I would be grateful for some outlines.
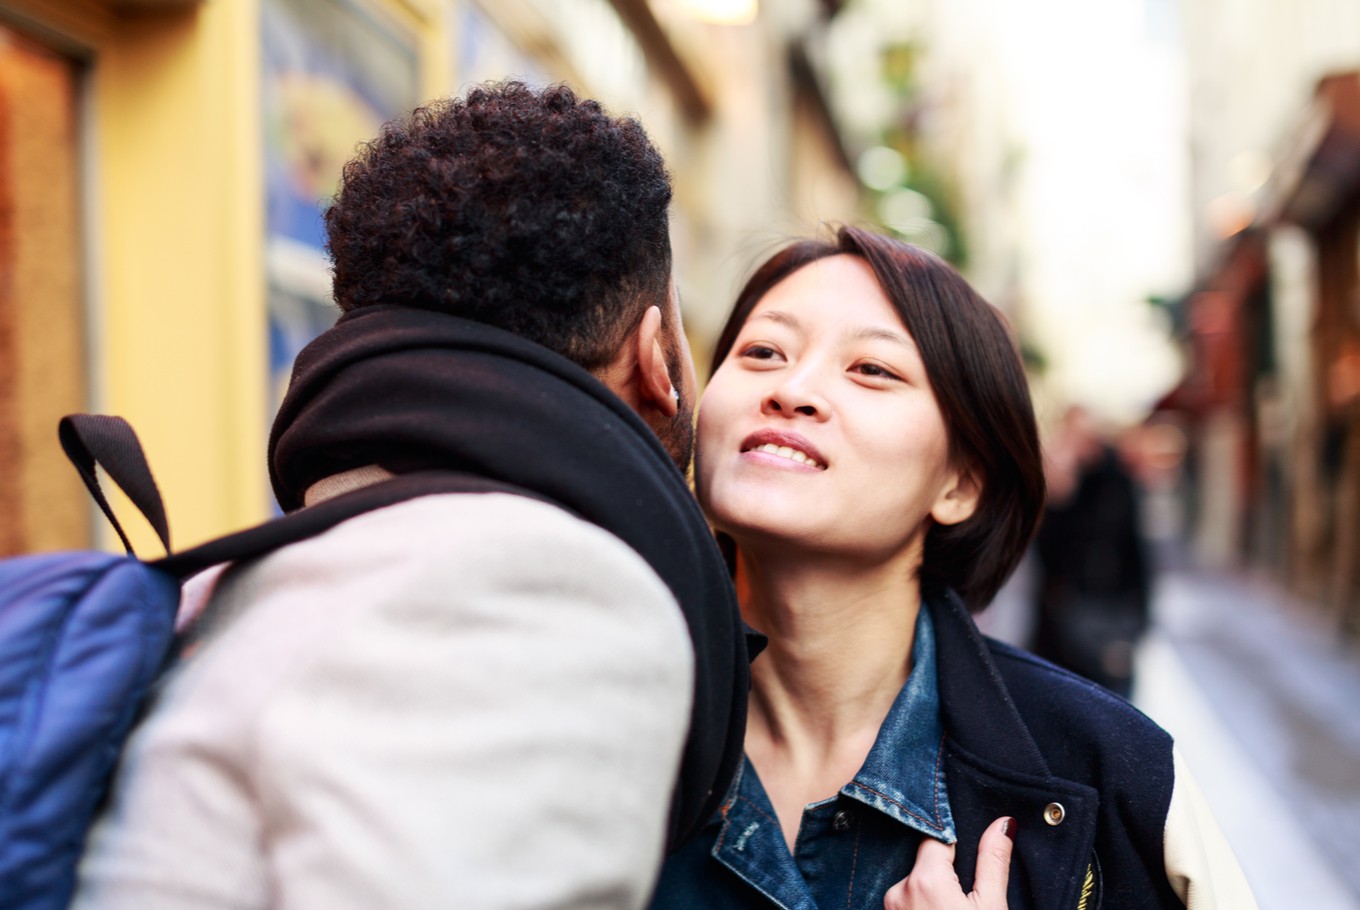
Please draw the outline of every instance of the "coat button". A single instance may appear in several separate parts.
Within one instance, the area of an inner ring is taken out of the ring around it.
[[[838,810],[834,816],[832,823],[833,830],[839,833],[843,833],[849,830],[852,825],[852,821],[851,814],[845,810]]]
[[[1065,809],[1061,803],[1056,802],[1052,802],[1045,807],[1043,814],[1045,822],[1051,826],[1057,826],[1061,824],[1065,817]]]

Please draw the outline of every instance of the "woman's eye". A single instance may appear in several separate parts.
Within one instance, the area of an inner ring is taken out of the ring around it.
[[[896,380],[901,378],[898,375],[883,367],[877,364],[871,363],[860,363],[853,368],[862,375],[880,378],[892,379]]]
[[[759,360],[770,360],[777,356],[777,353],[772,347],[756,344],[746,347],[742,352],[742,356],[748,358]]]

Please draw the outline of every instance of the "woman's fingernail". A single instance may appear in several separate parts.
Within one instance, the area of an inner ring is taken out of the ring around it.
[[[1002,833],[1014,843],[1017,823],[1014,817],[1007,817],[1003,825]]]

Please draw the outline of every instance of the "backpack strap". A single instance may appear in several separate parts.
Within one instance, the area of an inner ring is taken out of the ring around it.
[[[167,553],[171,551],[169,527],[162,499],[141,445],[132,427],[122,417],[90,414],[73,414],[62,418],[57,429],[61,445],[94,499],[113,526],[129,555],[135,555],[132,545],[99,484],[96,466],[102,467],[131,501],[156,532]]]
[[[116,531],[129,556],[135,555],[130,541],[101,487],[95,467],[102,467],[155,530],[168,555],[147,563],[181,580],[216,564],[253,558],[322,533],[354,516],[419,497],[444,493],[508,493],[536,499],[563,509],[567,507],[538,493],[497,480],[454,471],[429,471],[408,473],[339,496],[176,554],[171,550],[169,527],[163,500],[135,431],[124,418],[109,415],[73,414],[60,419],[58,430],[61,445],[95,500]]]
[[[448,493],[508,493],[539,500],[561,508],[561,504],[527,489],[476,475],[441,471],[408,473],[343,494],[242,531],[212,540],[197,547],[156,560],[150,564],[182,580],[214,565],[256,557],[290,544],[316,536],[353,517],[418,497]]]

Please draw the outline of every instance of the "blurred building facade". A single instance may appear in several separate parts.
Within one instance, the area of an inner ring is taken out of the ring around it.
[[[1360,7],[1348,0],[1185,0],[1183,7],[1191,92],[1195,282],[1182,303],[1190,369],[1185,380],[1163,404],[1191,430],[1194,540],[1199,557],[1213,564],[1260,566],[1327,611],[1336,625],[1360,635]]]
[[[1183,286],[1190,276],[1189,237],[1181,215],[1188,207],[1182,48],[1174,0],[1117,0],[1096,4],[1074,0],[1043,0],[1022,4],[993,0],[861,0],[833,23],[833,33],[857,14],[880,24],[875,36],[904,61],[903,83],[890,104],[842,103],[869,123],[896,122],[912,168],[924,168],[926,179],[910,187],[928,194],[951,242],[945,250],[985,297],[1010,315],[1030,356],[1041,415],[1056,418],[1068,404],[1081,403],[1114,424],[1139,420],[1179,377],[1180,361],[1163,314],[1146,302]],[[894,212],[882,211],[881,221],[899,228]],[[843,86],[846,95],[863,95],[860,84]],[[852,46],[844,56],[870,57]],[[833,73],[854,72],[842,62]]]
[[[679,0],[0,0],[0,553],[105,543],[55,443],[56,419],[71,410],[125,414],[142,433],[181,545],[257,521],[271,509],[263,455],[267,428],[293,353],[334,318],[318,216],[345,160],[384,120],[479,80],[515,76],[537,83],[564,80],[618,112],[639,115],[668,158],[677,186],[672,229],[678,279],[693,344],[701,360],[751,262],[781,238],[859,216],[860,193],[816,49],[841,3],[816,0],[767,3],[733,23]]]

